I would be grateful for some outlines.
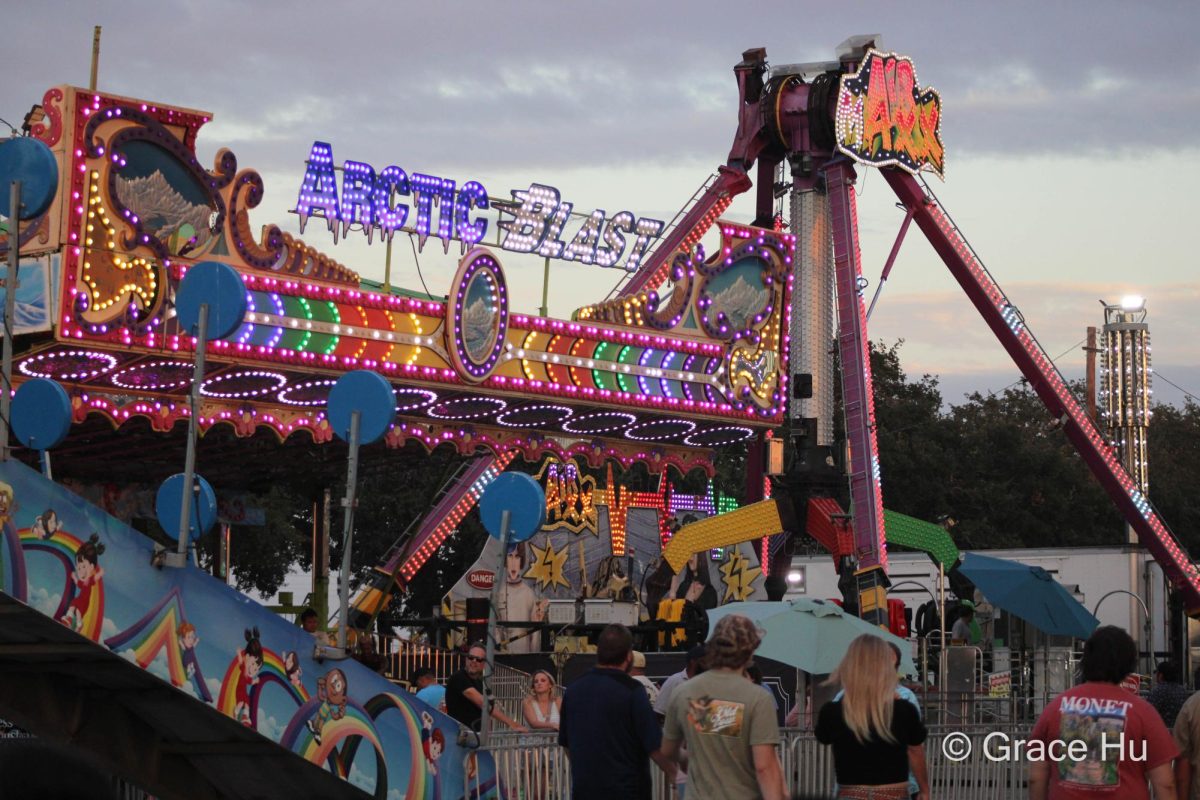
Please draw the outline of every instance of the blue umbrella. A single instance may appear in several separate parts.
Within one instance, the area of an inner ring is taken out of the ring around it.
[[[834,602],[799,598],[786,601],[752,601],[728,603],[709,611],[710,635],[719,619],[730,614],[739,614],[748,617],[764,631],[763,641],[756,654],[816,674],[828,674],[837,668],[853,640],[864,633],[881,638],[896,645],[901,651],[901,672],[908,675],[916,674],[911,655],[911,646],[907,641],[844,611]]]
[[[1086,639],[1099,624],[1098,620],[1045,570],[1037,566],[967,552],[957,570],[975,585],[993,605],[1027,621],[1047,633]]]

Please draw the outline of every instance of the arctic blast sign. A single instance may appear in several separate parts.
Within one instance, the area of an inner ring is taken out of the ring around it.
[[[498,243],[503,250],[604,267],[618,267],[634,272],[664,228],[664,221],[636,216],[630,211],[621,211],[609,217],[604,209],[596,209],[587,214],[573,213],[574,204],[564,200],[557,188],[534,182],[525,190],[511,190],[512,201],[492,201],[485,186],[471,179],[459,185],[456,180],[422,173],[409,173],[395,165],[379,170],[363,162],[347,161],[341,166],[342,178],[339,191],[332,145],[317,140],[312,146],[294,212],[299,216],[301,233],[310,217],[322,217],[336,240],[352,231],[362,231],[370,241],[376,231],[387,241],[398,231],[416,234],[421,249],[430,236],[440,239],[446,251],[452,241],[459,241],[462,253],[483,242],[491,222],[480,213],[494,207],[500,217],[494,225],[503,234]]]

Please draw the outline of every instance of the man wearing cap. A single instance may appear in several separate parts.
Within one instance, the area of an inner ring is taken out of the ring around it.
[[[959,616],[953,624],[951,634],[951,641],[956,644],[972,644],[976,642],[972,623],[975,613],[974,604],[970,601],[962,601]]]
[[[776,749],[781,738],[771,697],[742,675],[762,639],[756,625],[746,616],[731,614],[718,620],[704,651],[708,670],[678,686],[671,695],[664,723],[662,752],[666,757],[682,759],[681,746],[686,740],[688,765],[686,800],[783,800],[787,795]]]
[[[645,675],[646,662],[645,655],[641,652],[637,651],[633,651],[632,656],[633,657],[630,675],[633,679],[642,684],[646,691],[650,703],[653,708],[656,704],[659,693],[659,689],[649,677]]]

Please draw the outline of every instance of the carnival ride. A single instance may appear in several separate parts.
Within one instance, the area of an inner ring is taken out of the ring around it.
[[[798,465],[769,500],[687,530],[667,549],[676,568],[694,552],[771,535],[757,548],[771,574],[781,578],[788,570],[789,539],[808,534],[827,547],[844,570],[856,573],[862,612],[876,622],[885,623],[887,515],[883,508],[878,463],[862,272],[858,241],[853,162],[880,168],[906,211],[883,274],[885,281],[908,229],[914,220],[1111,498],[1183,596],[1189,613],[1200,613],[1200,574],[1086,413],[1036,339],[919,174],[922,170],[941,174],[940,99],[934,91],[920,89],[910,60],[873,50],[874,37],[856,37],[839,47],[839,62],[768,68],[764,50],[749,50],[735,69],[739,84],[739,125],[727,160],[681,212],[678,223],[609,300],[577,310],[575,318],[644,327],[643,314],[675,301],[673,293],[660,297],[657,290],[675,277],[671,259],[691,250],[735,196],[757,184],[755,225],[770,227],[775,222],[776,172],[785,163],[790,171],[791,229],[797,240],[790,336],[791,420]],[[835,369],[829,342],[837,341],[849,452],[846,477],[832,469]],[[903,526],[930,554],[956,552],[948,537],[928,526]],[[762,471],[751,457],[745,490],[749,503],[764,496]],[[833,498],[848,476],[851,504],[847,515]],[[757,163],[757,182],[749,176]]]
[[[313,148],[296,209],[303,219],[322,218],[335,234],[358,227],[466,243],[446,298],[365,289],[357,274],[271,224],[254,237],[248,214],[263,199],[263,181],[222,149],[209,170],[195,158],[195,140],[209,114],[65,86],[48,90],[30,133],[51,147],[63,175],[55,205],[19,230],[21,254],[58,272],[51,332],[25,341],[16,366],[23,376],[53,378],[69,388],[77,431],[60,452],[59,474],[84,480],[162,477],[178,465],[195,341],[179,332],[174,293],[190,266],[202,260],[227,262],[241,274],[251,303],[243,324],[230,338],[210,344],[199,408],[201,468],[215,484],[261,469],[260,481],[303,467],[297,456],[337,447],[322,408],[338,374],[356,369],[376,370],[395,388],[397,414],[386,448],[453,446],[477,459],[454,476],[428,516],[396,542],[354,607],[369,620],[453,531],[489,482],[515,458],[610,469],[607,485],[571,495],[564,510],[583,519],[604,505],[610,556],[622,557],[638,501],[654,514],[648,535],[677,574],[696,552],[757,540],[760,571],[787,572],[787,538],[813,534],[857,582],[862,615],[883,622],[888,540],[922,544],[943,563],[958,555],[944,537],[885,513],[881,500],[854,191],[855,162],[879,167],[906,209],[900,237],[915,220],[1192,610],[1200,612],[1200,575],[1131,480],[1024,324],[918,173],[943,169],[937,93],[919,88],[910,62],[862,40],[848,42],[835,63],[769,70],[763,50],[748,50],[735,69],[740,95],[738,129],[727,161],[651,249],[652,226],[625,213],[587,225],[570,243],[559,242],[558,197],[535,184],[507,208],[516,221],[497,225],[525,251],[566,252],[587,263],[616,263],[628,235],[637,236],[629,279],[615,295],[561,320],[512,312],[500,257],[482,244],[487,193],[481,185],[347,162],[339,197],[329,146]],[[32,661],[0,694],[35,729],[69,735],[84,707],[70,699],[94,688],[34,676],[69,674],[146,634],[127,659],[182,689],[202,673],[227,675],[211,693],[217,708],[341,777],[362,769],[376,795],[407,781],[410,797],[454,790],[465,764],[448,737],[441,768],[420,745],[447,723],[414,701],[396,700],[348,667],[349,690],[333,702],[364,727],[322,737],[305,722],[320,714],[313,674],[332,680],[330,667],[307,658],[298,632],[193,570],[154,570],[147,540],[27,469],[9,463],[4,593],[43,610],[45,617],[17,604]],[[611,479],[612,465],[711,472],[713,449],[749,441],[746,507],[668,532],[669,488],[639,499]],[[89,625],[62,641],[34,630],[82,596],[94,605],[104,593],[80,593],[74,563],[92,530],[112,553],[104,586],[122,602],[78,610]],[[784,421],[790,399],[798,467],[769,500],[760,457],[765,435]],[[238,752],[240,736],[175,742],[160,724],[156,757],[119,765],[157,786],[170,754]],[[836,339],[850,455],[845,476],[830,467]],[[57,546],[22,533],[43,506],[72,513]],[[172,694],[158,711],[195,722],[210,712],[200,681],[192,698]],[[776,170],[786,162],[791,172],[792,232],[775,227]],[[734,196],[757,185],[755,226],[718,221]],[[254,709],[264,688],[277,685],[288,723],[265,724]],[[207,612],[203,649],[188,661],[183,600],[194,615]],[[543,584],[558,585],[565,557],[547,538],[539,565]],[[19,697],[23,680],[38,687],[46,717]],[[751,596],[750,570],[737,565],[735,598]],[[714,225],[721,241],[709,258],[696,245]],[[248,797],[230,778],[212,783],[213,793]],[[238,678],[253,649],[263,679]],[[851,508],[845,515],[833,497],[848,477]],[[284,647],[310,678],[289,678]],[[229,777],[236,765],[206,766]],[[98,736],[88,744],[111,757]]]
[[[270,481],[313,460],[329,471],[319,453],[340,452],[323,408],[339,373],[371,369],[390,381],[396,397],[396,421],[375,456],[387,449],[453,447],[464,455],[487,451],[495,460],[467,468],[439,506],[443,514],[393,558],[410,577],[454,529],[485,484],[516,456],[590,465],[712,471],[712,449],[747,440],[781,422],[785,409],[785,348],[793,239],[785,233],[724,222],[716,256],[678,259],[675,303],[638,313],[639,326],[512,314],[499,256],[481,246],[464,253],[446,299],[370,290],[348,269],[271,225],[256,240],[247,219],[265,190],[260,178],[223,149],[209,171],[195,157],[195,141],[209,114],[69,87],[57,87],[43,97],[44,118],[29,131],[51,149],[61,177],[54,204],[16,230],[22,258],[55,274],[50,331],[23,339],[15,364],[20,377],[56,380],[68,389],[75,429],[54,455],[56,478],[73,482],[152,481],[178,468],[182,429],[192,416],[203,436],[196,449],[199,468],[220,491],[241,480]],[[263,734],[289,751],[381,797],[398,787],[410,798],[457,792],[470,768],[487,782],[489,763],[465,761],[449,721],[406,697],[396,699],[372,677],[314,659],[302,633],[191,568],[153,566],[151,541],[14,461],[6,464],[11,536],[5,536],[3,593],[38,610],[16,604],[9,653],[30,652],[5,683],[4,707],[31,731],[70,738],[79,731],[80,697],[97,690],[96,682],[38,678],[77,672],[81,663],[125,654],[105,669],[153,672],[194,697],[168,694],[154,713],[106,706],[105,715],[139,725],[152,754],[136,763],[119,757],[99,734],[80,737],[138,783],[170,795],[182,790],[161,774],[176,753],[191,759],[196,795],[251,796],[264,793],[239,754],[240,736],[215,730],[196,741],[149,722],[171,716],[194,732],[217,710]],[[197,341],[181,329],[175,298],[188,269],[207,260],[234,266],[249,295],[244,322],[230,337],[209,343],[198,406],[187,401]],[[622,556],[618,527],[637,498],[609,478],[606,512],[613,555]],[[574,244],[576,252],[620,252],[626,215],[617,215],[603,235],[597,227]],[[300,203],[310,215],[332,168],[311,157]],[[62,522],[58,552],[24,533],[47,508]],[[432,191],[415,176],[408,190],[428,235]],[[401,215],[389,198],[370,213]],[[639,220],[637,249],[649,245]],[[55,627],[78,618],[74,632]]]

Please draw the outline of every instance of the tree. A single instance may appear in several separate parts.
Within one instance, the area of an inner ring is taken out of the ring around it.
[[[946,477],[951,514],[960,522],[955,534],[961,546],[976,548],[1066,546],[1120,544],[1123,540],[1121,520],[1112,503],[1035,394],[1023,383],[994,395],[973,393],[964,404],[953,407],[950,415],[956,447],[949,462],[953,468]]]
[[[1200,557],[1200,500],[1197,495],[1196,480],[1200,473],[1200,406],[1188,398],[1182,408],[1161,404],[1155,406],[1148,430],[1149,498],[1193,558]]]
[[[871,343],[870,350],[875,403],[876,429],[885,506],[891,510],[931,521],[950,512],[946,474],[953,454],[952,427],[942,413],[943,401],[936,377],[926,374],[914,382],[909,380],[902,367],[899,353],[904,340],[900,340],[890,347],[882,343]]]

